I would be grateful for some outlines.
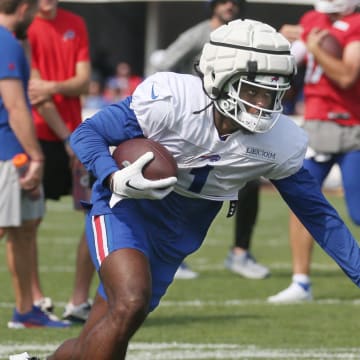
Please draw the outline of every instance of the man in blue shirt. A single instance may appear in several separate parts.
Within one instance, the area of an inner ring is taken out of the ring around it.
[[[37,0],[0,0],[0,147],[0,228],[1,235],[7,234],[7,257],[13,283],[16,303],[13,318],[8,324],[9,328],[44,327],[66,327],[68,323],[53,320],[33,304],[31,284],[32,271],[36,271],[36,255],[33,251],[37,233],[37,226],[44,212],[44,202],[40,187],[42,178],[44,157],[36,137],[28,99],[26,93],[29,77],[29,66],[23,49],[18,39],[23,39],[37,9]],[[13,158],[19,154],[24,154],[28,159],[21,169],[17,169]]]

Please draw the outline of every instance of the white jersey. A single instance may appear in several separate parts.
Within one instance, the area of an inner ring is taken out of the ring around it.
[[[213,109],[196,112],[212,104],[203,92],[200,79],[192,76],[170,73],[158,73],[144,81],[137,89],[133,96],[103,109],[80,125],[71,136],[71,144],[78,158],[97,179],[93,187],[91,204],[84,204],[88,212],[87,231],[93,259],[98,258],[97,267],[107,254],[122,248],[134,248],[148,256],[151,265],[158,266],[153,274],[159,274],[162,269],[171,273],[169,266],[173,266],[174,273],[184,257],[196,250],[201,244],[212,221],[220,209],[223,200],[237,199],[238,189],[250,180],[263,176],[273,180],[273,184],[287,203],[321,247],[336,261],[353,282],[360,286],[360,252],[358,244],[335,210],[326,200],[317,181],[302,165],[307,145],[306,134],[290,119],[283,115],[268,133],[252,134],[239,130],[222,140],[214,126]],[[166,146],[175,157],[179,168],[176,190],[160,200],[118,198],[112,208],[108,202],[114,195],[106,185],[108,176],[119,170],[108,149],[128,139],[137,138],[146,136]],[[173,278],[169,275],[168,282],[162,277],[160,283],[155,279],[155,293],[161,296]],[[152,300],[152,306],[156,306],[160,296]],[[166,270],[160,266],[166,263]]]
[[[240,130],[229,135],[225,139],[221,139],[214,123],[213,106],[199,113],[196,112],[203,109],[212,101],[204,93],[200,78],[190,75],[161,72],[149,77],[141,84],[137,88],[133,95],[131,105],[145,136],[162,144],[172,153],[178,163],[178,181],[175,188],[176,192],[189,197],[198,197],[211,200],[233,200],[237,199],[238,190],[251,180],[256,179],[262,176],[269,179],[279,179],[287,177],[298,171],[302,165],[307,146],[307,138],[305,132],[300,128],[288,117],[282,115],[272,129],[266,133],[251,133]]]

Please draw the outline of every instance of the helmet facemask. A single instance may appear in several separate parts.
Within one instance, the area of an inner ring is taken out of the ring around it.
[[[269,131],[275,124],[279,117],[283,109],[282,100],[286,91],[290,88],[290,81],[287,77],[269,74],[250,76],[246,74],[237,73],[225,83],[220,95],[215,101],[215,105],[219,112],[232,119],[237,123],[251,132],[261,133]],[[259,101],[259,96],[261,99],[261,104]]]

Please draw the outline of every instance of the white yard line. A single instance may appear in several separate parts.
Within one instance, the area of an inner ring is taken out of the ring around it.
[[[243,359],[287,359],[291,360],[302,359],[334,359],[351,360],[360,358],[360,348],[342,348],[328,349],[324,348],[314,349],[293,349],[289,348],[275,349],[260,348],[256,346],[245,346],[234,344],[200,344],[178,343],[130,343],[127,360],[197,360],[220,359],[224,360]],[[19,353],[27,351],[31,356],[45,356],[54,351],[58,344],[38,344],[34,343],[28,344],[14,344],[0,345],[0,359],[8,359],[10,354]]]
[[[293,305],[295,304],[272,304],[267,302],[266,299],[232,299],[221,301],[206,301],[198,299],[192,299],[194,300],[182,301],[171,301],[167,300],[161,301],[160,307],[172,307],[176,308],[181,307],[189,307],[191,308],[212,306],[219,307],[239,307],[243,306],[256,305],[281,306],[285,306]],[[350,300],[342,300],[334,298],[327,298],[329,299],[314,300],[309,303],[298,304],[295,306],[310,305],[308,304],[325,305],[347,305],[360,306],[360,299]],[[0,308],[13,308],[15,303],[7,302],[0,302]],[[64,302],[55,302],[55,306],[58,308],[62,308],[67,304]]]
[[[245,300],[238,299],[219,301],[207,301],[194,299],[189,301],[167,301],[165,300],[161,302],[161,307],[197,307],[216,306],[227,307],[238,306],[261,305],[278,306],[295,305],[293,304],[272,304],[267,302],[266,299],[243,299]],[[326,305],[340,305],[338,304],[347,305],[360,305],[360,300],[351,300],[329,299],[323,299],[321,300],[315,300],[309,303],[297,304],[297,306],[305,305],[309,304]]]
[[[41,266],[39,267],[39,271],[42,273],[71,273],[75,272],[75,263],[74,266]],[[6,266],[0,266],[0,272],[9,272]]]
[[[207,260],[197,260],[193,262],[194,266],[194,270],[199,271],[204,271],[213,270],[220,271],[224,270],[224,265],[221,263],[211,263]],[[41,265],[39,268],[40,272],[53,273],[62,273],[74,272],[75,266],[49,266]],[[335,264],[328,264],[312,263],[311,266],[313,270],[333,271],[338,269],[340,273],[339,267]],[[265,264],[272,269],[281,270],[289,270],[289,277],[290,279],[291,267],[291,263],[277,263]],[[8,268],[4,265],[0,265],[0,272],[8,273]]]

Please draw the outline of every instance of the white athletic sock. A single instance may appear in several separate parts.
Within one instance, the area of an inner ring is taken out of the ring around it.
[[[292,277],[292,281],[295,282],[305,284],[310,284],[310,277],[308,275],[304,274],[294,274]]]

